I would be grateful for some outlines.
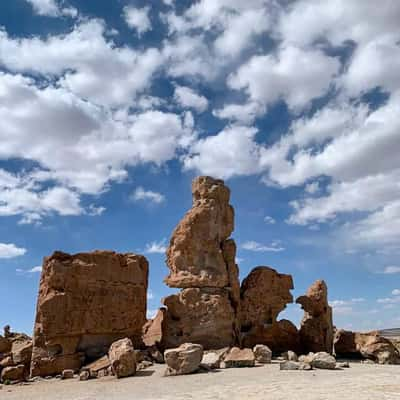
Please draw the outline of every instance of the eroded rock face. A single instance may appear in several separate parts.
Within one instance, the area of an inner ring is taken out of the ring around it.
[[[119,254],[108,251],[96,251],[92,253],[82,253],[73,255],[57,252],[45,259],[40,284],[34,333],[34,339],[31,372],[32,376],[46,376],[60,373],[66,369],[78,370],[83,363],[94,360],[106,354],[111,343],[121,338],[129,337],[137,347],[141,342],[142,327],[146,321],[146,296],[148,276],[148,263],[144,256],[132,254]]]
[[[167,253],[167,263],[171,273],[165,280],[168,286],[180,288],[203,287],[229,287],[229,275],[226,261],[222,247],[225,241],[231,234],[234,228],[234,212],[232,207],[229,203],[230,191],[221,180],[217,180],[210,177],[199,177],[194,180],[192,185],[193,205],[175,229],[173,233]]]
[[[238,268],[235,262],[236,246],[233,240],[229,239],[234,227],[234,211],[229,202],[230,192],[223,182],[209,177],[198,177],[192,183],[193,205],[176,228],[173,233],[167,253],[167,264],[171,272],[165,281],[169,286],[184,289],[179,293],[166,297],[163,301],[165,308],[161,309],[155,319],[145,326],[144,341],[147,345],[157,344],[164,350],[188,342],[201,344],[205,349],[217,348],[234,345],[238,341],[239,327],[238,310],[240,299]]]
[[[335,331],[334,342],[334,347],[336,355],[344,357],[365,358],[381,364],[400,364],[400,353],[398,350],[390,340],[380,336],[378,332],[361,333],[342,330]]]
[[[332,353],[333,349],[333,333],[332,310],[328,303],[328,296],[326,283],[322,280],[318,280],[310,287],[305,295],[298,298],[295,303],[300,304],[305,312],[301,325],[300,332],[300,339],[302,348],[304,352],[323,352]]]
[[[285,309],[286,305],[293,302],[293,298],[290,292],[293,288],[293,281],[290,275],[281,274],[269,267],[260,266],[253,269],[247,277],[243,281],[241,286],[240,317],[241,321],[242,345],[246,347],[253,347],[257,344],[265,344],[275,353],[280,353],[289,350],[297,351],[299,346],[299,338],[297,328],[289,321],[285,320],[277,321],[278,314]]]

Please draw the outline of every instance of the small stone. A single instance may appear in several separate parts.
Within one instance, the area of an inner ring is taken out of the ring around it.
[[[291,361],[285,361],[281,363],[280,364],[280,370],[299,370],[300,368],[300,364],[299,362]]]
[[[349,362],[345,361],[347,362],[342,362],[337,364],[337,367],[342,368],[350,368],[350,366]]]
[[[260,363],[271,363],[272,357],[272,352],[268,346],[259,344],[255,346],[254,345],[253,351],[256,361]]]
[[[74,370],[70,369],[65,369],[67,370],[63,370],[61,375],[61,379],[65,380],[66,379],[73,379],[74,377]]]
[[[336,367],[336,359],[331,355],[325,352],[319,352],[315,354],[311,363],[312,367],[316,368],[317,369],[335,369]]]
[[[242,349],[235,347],[233,347],[226,356],[224,360],[225,366],[227,368],[253,367],[255,366],[255,356],[252,350],[248,348]]]
[[[152,346],[148,348],[148,352],[149,352],[151,358],[157,363],[163,364],[164,363],[164,359],[163,355],[156,346]]]
[[[189,374],[197,371],[199,367],[202,360],[203,354],[203,347],[198,344],[185,343],[178,347],[179,348],[165,350],[164,357],[167,367],[165,372],[165,376],[178,375]]]
[[[296,353],[290,350],[282,354],[282,356],[285,360],[289,361],[293,361],[297,362],[298,361],[298,357]]]
[[[90,372],[87,370],[82,370],[79,375],[79,380],[81,381],[85,381],[89,380],[90,376]]]

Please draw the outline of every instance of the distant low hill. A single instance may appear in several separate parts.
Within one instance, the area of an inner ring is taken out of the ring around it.
[[[380,335],[389,339],[400,339],[400,328],[394,328],[392,329],[379,330]]]

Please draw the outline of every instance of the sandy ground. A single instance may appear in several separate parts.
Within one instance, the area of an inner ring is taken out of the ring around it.
[[[330,371],[326,370],[306,371],[279,371],[279,365],[274,364],[251,368],[221,370],[217,372],[203,373],[173,377],[162,377],[165,366],[157,365],[139,373],[134,377],[118,380],[113,377],[81,382],[76,379],[65,381],[56,380],[36,382],[25,386],[4,386],[0,391],[0,400],[134,400],[209,400],[239,399],[304,400],[400,400],[400,366],[383,366],[352,363],[350,369]]]

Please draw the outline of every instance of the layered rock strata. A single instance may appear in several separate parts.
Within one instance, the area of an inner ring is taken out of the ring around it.
[[[242,346],[247,347],[253,347],[258,344],[262,344],[267,345],[276,355],[288,350],[297,351],[299,347],[299,337],[297,327],[288,320],[277,320],[279,313],[285,309],[287,304],[293,302],[293,298],[290,292],[293,288],[293,281],[290,275],[281,274],[269,267],[261,266],[253,269],[250,273],[243,281],[241,287],[240,313]]]
[[[301,323],[300,332],[300,339],[303,352],[323,352],[332,353],[333,349],[333,333],[332,310],[328,303],[328,292],[326,283],[322,280],[318,280],[310,287],[305,295],[297,298],[296,303],[300,304],[305,313]]]
[[[235,242],[229,238],[234,228],[234,209],[229,203],[230,191],[223,181],[204,176],[195,179],[192,184],[193,206],[186,214],[174,231],[167,252],[167,262],[170,272],[165,281],[169,287],[184,289],[179,293],[167,297],[162,301],[165,306],[145,329],[144,342],[149,345],[156,343],[163,349],[175,347],[187,342],[200,344],[206,349],[235,345],[238,341],[239,327],[238,313],[240,298],[240,287],[238,277],[238,268],[235,262],[236,249]]]
[[[51,256],[44,259],[43,269],[40,284],[34,332],[34,338],[31,371],[32,376],[45,376],[58,374],[67,369],[77,370],[85,363],[92,361],[106,354],[111,344],[116,340],[127,337],[131,339],[135,346],[140,346],[142,329],[146,319],[146,296],[148,281],[148,262],[144,256],[132,254],[120,254],[109,251],[96,251],[92,253],[83,253],[71,255],[57,251]]]

